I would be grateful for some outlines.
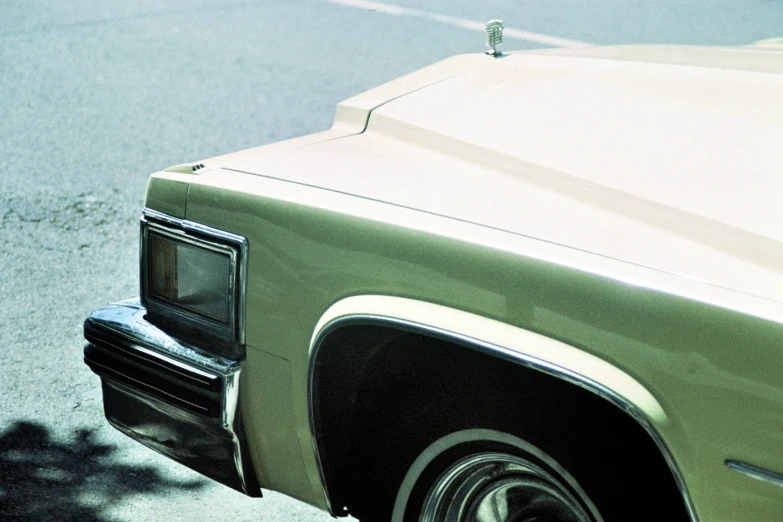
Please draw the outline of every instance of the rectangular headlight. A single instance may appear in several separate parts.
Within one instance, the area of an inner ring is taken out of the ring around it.
[[[155,233],[149,233],[149,246],[149,297],[165,301],[173,306],[225,324],[230,322],[231,259],[230,255],[187,243],[178,242]]]
[[[141,276],[142,300],[148,312],[148,319],[168,332],[196,346],[221,355],[238,356],[243,342],[243,327],[240,320],[243,316],[244,293],[243,266],[246,240],[238,236],[196,224],[147,211],[142,221]]]

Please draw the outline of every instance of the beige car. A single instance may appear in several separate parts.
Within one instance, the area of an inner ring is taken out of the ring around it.
[[[483,522],[538,521],[783,521],[783,43],[772,41],[745,47],[624,46],[456,56],[340,103],[331,131],[159,171],[149,181],[141,225],[141,296],[94,312],[85,323],[85,360],[102,379],[106,416],[115,427],[145,445],[250,496],[275,490],[340,516],[349,514],[363,521]]]

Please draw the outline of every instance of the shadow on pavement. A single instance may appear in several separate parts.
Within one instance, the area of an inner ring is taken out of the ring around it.
[[[104,512],[108,508],[121,502],[129,496],[139,494],[164,494],[173,490],[197,490],[206,485],[205,481],[174,481],[164,477],[152,466],[135,466],[117,462],[113,455],[117,447],[97,442],[93,433],[87,430],[79,430],[70,442],[53,441],[47,428],[39,423],[18,422],[0,434],[0,519],[22,521],[76,520],[81,521],[101,521],[110,520]]]

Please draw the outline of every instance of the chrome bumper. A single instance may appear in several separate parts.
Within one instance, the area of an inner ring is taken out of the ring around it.
[[[145,320],[146,311],[136,298],[94,311],[84,323],[84,336],[88,342],[84,350],[84,362],[101,377],[105,415],[113,426],[137,441],[211,478],[250,496],[262,496],[247,452],[238,400],[241,362],[209,355],[182,344]]]

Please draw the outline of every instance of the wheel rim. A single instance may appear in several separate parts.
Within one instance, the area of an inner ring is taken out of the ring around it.
[[[472,455],[459,460],[447,468],[432,485],[422,507],[420,522],[591,522],[595,520],[563,480],[526,459],[515,455],[491,452]]]

